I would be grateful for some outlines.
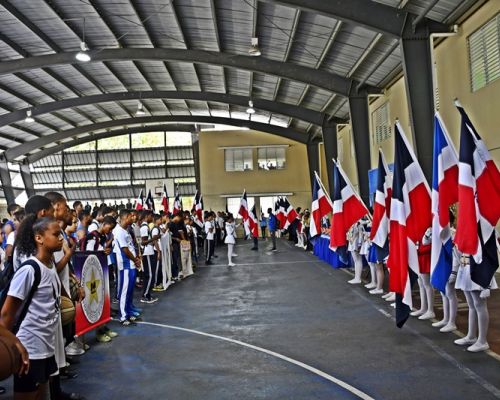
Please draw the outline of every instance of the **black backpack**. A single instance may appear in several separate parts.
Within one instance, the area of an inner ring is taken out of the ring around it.
[[[33,297],[41,281],[41,270],[39,264],[34,260],[30,259],[23,262],[18,270],[19,271],[24,265],[30,265],[34,271],[34,280],[33,285],[28,295],[25,300],[20,314],[13,328],[13,333],[16,334],[27,313]],[[15,275],[12,256],[4,264],[4,269],[0,274],[0,310],[1,310],[6,300],[10,285],[12,280]]]

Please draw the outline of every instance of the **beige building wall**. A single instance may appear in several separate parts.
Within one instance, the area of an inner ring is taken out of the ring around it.
[[[455,145],[458,149],[460,130],[460,116],[453,103],[454,98],[459,98],[486,144],[495,162],[500,165],[500,78],[473,93],[471,87],[467,39],[470,34],[474,32],[493,17],[500,11],[500,1],[489,1],[459,26],[459,33],[455,36],[446,38],[434,49],[436,78],[440,104],[439,110]],[[385,103],[389,103],[390,122],[394,131],[394,122],[398,117],[407,137],[413,145],[413,136],[410,125],[410,119],[404,77],[402,77],[386,89],[383,96],[370,98],[369,114],[370,124],[371,167],[376,168],[378,160],[378,147],[382,148],[388,164],[394,161],[394,132],[390,138],[379,143],[375,143],[372,113]],[[338,134],[339,150],[343,150],[343,164],[354,184],[356,167],[351,161],[350,136],[342,129]],[[344,141],[343,146],[339,145],[341,140]]]
[[[310,208],[311,200],[311,192],[308,167],[306,146],[297,142],[266,133],[249,130],[242,130],[238,131],[201,132],[199,137],[200,153],[200,186],[205,208],[215,210],[226,210],[226,195],[233,197],[240,197],[244,188],[250,196],[255,193],[271,196],[277,193],[294,193],[288,197],[294,207]],[[220,147],[233,147],[258,146],[260,145],[289,145],[286,149],[286,168],[281,170],[259,170],[257,160],[257,147],[253,152],[253,171],[243,171],[225,172],[224,150]]]

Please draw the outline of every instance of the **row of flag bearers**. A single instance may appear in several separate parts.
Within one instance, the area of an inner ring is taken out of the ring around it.
[[[311,210],[311,236],[320,234],[321,219],[331,213],[330,248],[338,253],[340,259],[347,257],[349,229],[364,217],[371,221],[369,258],[380,264],[385,263],[389,271],[389,290],[395,293],[397,326],[402,327],[411,313],[423,319],[433,318],[433,287],[441,292],[446,314],[454,314],[448,312],[449,296],[454,287],[464,290],[470,310],[468,335],[457,343],[470,345],[469,351],[486,350],[487,312],[485,300],[496,285],[494,274],[498,267],[498,240],[495,227],[500,217],[500,174],[485,145],[464,109],[457,101],[456,106],[461,118],[460,151],[456,151],[439,114],[435,116],[432,188],[430,187],[399,122],[395,124],[395,153],[393,173],[389,170],[381,149],[379,155],[377,185],[372,216],[357,194],[340,164],[334,160],[334,178],[333,199],[329,197],[317,174],[313,188],[313,200]],[[412,288],[417,279],[421,288],[421,303],[427,303],[427,309],[413,311]],[[455,215],[449,210],[458,207],[456,230],[450,224]],[[479,324],[479,339],[476,332],[470,332]],[[444,327],[442,321],[433,325]]]

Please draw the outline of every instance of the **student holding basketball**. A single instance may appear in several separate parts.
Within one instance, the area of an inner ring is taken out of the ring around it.
[[[25,348],[29,356],[29,363],[24,359],[20,373],[14,376],[14,399],[40,399],[45,398],[49,376],[58,370],[55,358],[55,345],[56,331],[59,327],[61,286],[53,260],[54,252],[61,250],[63,243],[63,236],[59,225],[56,220],[50,217],[43,217],[38,219],[32,214],[25,218],[19,227],[16,239],[16,249],[21,257],[28,257],[17,270],[10,284],[7,297],[1,311],[0,323],[4,328],[16,332],[16,336]],[[20,310],[24,311],[23,303],[28,304],[24,317],[16,321],[16,316]],[[31,297],[31,302],[25,301]],[[36,290],[32,291],[34,285]]]

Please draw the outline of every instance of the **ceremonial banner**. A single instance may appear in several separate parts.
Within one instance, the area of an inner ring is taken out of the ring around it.
[[[109,276],[106,255],[101,251],[97,252],[87,251],[75,253],[72,259],[75,273],[85,291],[85,297],[82,302],[76,304],[76,336],[79,336],[109,321],[110,319],[110,305]]]

